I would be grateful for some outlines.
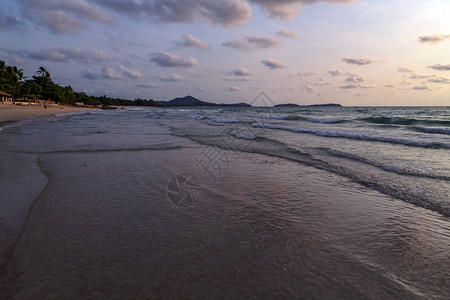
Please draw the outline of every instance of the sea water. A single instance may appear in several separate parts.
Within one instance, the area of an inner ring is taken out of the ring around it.
[[[343,298],[409,298],[443,299],[449,295],[450,239],[449,211],[450,171],[450,109],[443,107],[351,107],[299,107],[293,108],[135,108],[59,116],[28,121],[5,127],[0,135],[0,256],[0,296],[21,298],[100,298],[303,298],[320,299]]]

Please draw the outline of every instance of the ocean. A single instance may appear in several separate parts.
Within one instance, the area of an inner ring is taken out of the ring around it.
[[[7,298],[211,298],[388,299],[446,299],[450,293],[450,107],[325,107],[280,107],[236,108],[231,107],[135,108],[90,111],[29,120],[4,126],[0,135],[0,296]]]

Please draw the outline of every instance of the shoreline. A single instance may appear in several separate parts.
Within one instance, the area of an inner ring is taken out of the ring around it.
[[[8,104],[4,104],[0,103],[0,128],[6,125],[11,123],[28,119],[32,117],[42,117],[54,115],[60,113],[64,113],[79,112],[89,110],[93,108],[83,108],[70,106],[56,105],[49,105],[46,110],[42,105],[24,106],[20,106]]]

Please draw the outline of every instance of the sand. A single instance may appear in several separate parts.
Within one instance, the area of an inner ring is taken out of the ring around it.
[[[7,122],[18,121],[27,119],[31,117],[35,117],[50,116],[59,113],[63,113],[76,112],[86,110],[91,108],[81,108],[69,106],[57,105],[49,105],[46,110],[42,105],[24,106],[5,104],[0,104],[0,123]]]

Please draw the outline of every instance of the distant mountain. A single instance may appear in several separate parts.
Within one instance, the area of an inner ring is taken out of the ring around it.
[[[276,105],[273,107],[282,108],[292,108],[299,107],[301,106],[296,104],[290,103],[286,103],[288,104],[282,104]]]
[[[286,103],[288,104],[282,104],[276,105],[273,107],[283,108],[287,108],[304,107],[342,107],[342,105],[338,104],[328,103],[330,104],[321,104],[303,105],[299,105],[291,103]]]
[[[219,104],[208,102],[203,101],[196,98],[190,95],[180,98],[176,98],[172,100],[168,101],[155,101],[156,104],[162,106],[170,107],[183,106],[215,106],[236,107],[250,107],[252,106],[246,103],[224,104]]]

